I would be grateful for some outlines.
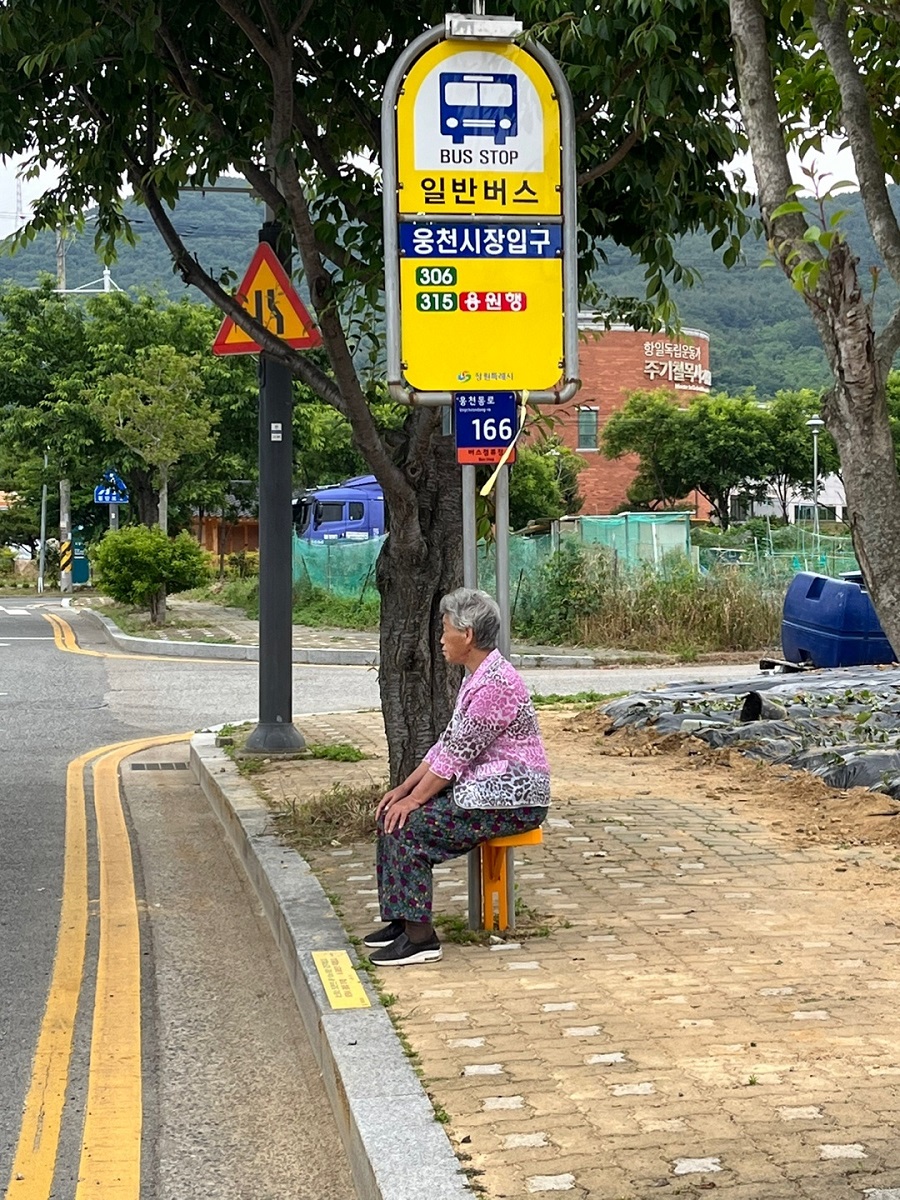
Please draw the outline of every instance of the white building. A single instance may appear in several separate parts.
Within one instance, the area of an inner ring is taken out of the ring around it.
[[[745,496],[733,495],[731,499],[731,519],[738,521],[756,516],[782,519],[784,515],[781,500],[774,488],[770,487],[765,500],[750,500]],[[819,488],[819,518],[821,522],[843,521],[845,517],[846,500],[842,480],[834,474],[821,478]],[[812,522],[814,515],[810,486],[791,490],[788,495],[787,512],[789,523]]]

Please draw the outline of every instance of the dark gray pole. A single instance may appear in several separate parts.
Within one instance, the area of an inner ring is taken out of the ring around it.
[[[260,394],[259,431],[260,628],[259,639],[259,723],[246,740],[246,751],[270,753],[303,751],[306,742],[292,722],[292,379],[290,370],[262,352],[259,364]],[[260,239],[277,248],[279,225],[267,220],[260,233]]]

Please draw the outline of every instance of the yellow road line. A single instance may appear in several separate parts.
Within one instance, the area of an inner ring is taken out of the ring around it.
[[[62,618],[54,614],[42,614],[53,626],[55,646],[60,650],[79,655],[112,659],[120,659],[173,662],[182,661],[178,656],[170,656],[143,654],[135,654],[124,652],[118,653],[85,649],[79,646],[74,632],[70,624]],[[203,662],[229,661],[225,660],[198,659],[190,661]]]
[[[45,613],[43,617],[50,622],[54,630],[54,639],[57,649],[80,655],[104,658],[167,662],[188,662],[195,664],[238,666],[257,665],[257,660],[245,659],[188,658],[175,655],[134,654],[126,652],[112,652],[89,650],[79,646],[74,631],[68,622],[55,614]],[[372,664],[333,664],[331,668],[337,667],[372,670]],[[324,664],[306,663],[293,663],[293,669],[305,668],[311,669],[320,667]]]
[[[100,933],[87,1102],[79,1178],[74,1200],[100,1196],[105,1200],[139,1200],[140,1184],[142,1108],[141,1065],[140,936],[130,843],[119,794],[118,771],[121,760],[135,751],[132,745],[103,756],[94,766],[94,796],[100,864]],[[166,741],[184,740],[192,735],[186,734]]]
[[[39,1036],[7,1197],[28,1200],[49,1196],[53,1178],[77,1006],[82,981],[87,921],[87,847],[83,769],[90,759],[111,747],[101,747],[75,759],[68,765],[66,797],[66,831],[61,914],[53,972],[46,1009]]]
[[[59,931],[50,988],[33,1061],[30,1086],[25,1101],[18,1142],[6,1195],[7,1200],[49,1200],[53,1183],[78,1004],[83,979],[88,907],[87,880],[87,839],[83,774],[86,765],[96,757],[118,750],[117,760],[150,746],[183,740],[191,735],[187,734],[116,743],[96,748],[70,761],[67,771],[66,800],[66,836]]]

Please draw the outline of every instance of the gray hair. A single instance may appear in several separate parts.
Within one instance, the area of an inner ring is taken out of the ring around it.
[[[484,591],[464,588],[459,588],[443,597],[440,603],[440,614],[446,615],[453,627],[461,631],[472,628],[475,647],[482,650],[492,650],[496,648],[500,630],[500,610],[495,600]]]

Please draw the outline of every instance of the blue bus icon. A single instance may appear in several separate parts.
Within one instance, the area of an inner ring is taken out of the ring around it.
[[[466,137],[491,136],[496,145],[504,145],[507,138],[517,136],[517,77],[513,74],[440,73],[440,134],[451,137],[455,145],[461,145]]]

